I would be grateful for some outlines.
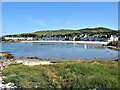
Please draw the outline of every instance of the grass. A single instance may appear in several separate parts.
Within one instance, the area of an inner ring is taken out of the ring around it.
[[[16,84],[17,87],[26,88],[88,88],[90,89],[98,87],[101,88],[118,88],[118,63],[113,61],[59,61],[58,64],[48,65],[40,65],[29,67],[31,66],[27,66],[20,64],[13,64],[9,66],[3,70],[3,75],[7,78],[4,78],[4,83],[12,82]]]

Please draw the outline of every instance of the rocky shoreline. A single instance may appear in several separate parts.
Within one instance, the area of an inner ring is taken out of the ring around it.
[[[105,46],[108,48],[113,50],[120,51],[120,47],[112,46]]]
[[[21,64],[29,66],[40,65],[46,65],[53,64],[50,60],[46,59],[44,59],[36,57],[26,57],[16,58],[11,54],[8,52],[0,52],[0,89],[5,89],[6,88],[13,89],[17,87],[13,84],[15,83],[11,83],[3,84],[4,83],[3,80],[5,78],[2,74],[3,69],[8,67],[9,65],[14,64]]]
[[[114,41],[109,43],[105,46],[108,48],[115,50],[120,51],[120,41]]]

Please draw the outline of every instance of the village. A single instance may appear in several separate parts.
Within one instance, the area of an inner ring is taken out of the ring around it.
[[[95,36],[91,36],[87,34],[76,35],[72,36],[64,35],[52,35],[54,34],[50,35],[42,34],[44,35],[39,35],[36,37],[33,36],[29,37],[24,36],[26,37],[19,37],[12,35],[10,35],[6,36],[8,35],[0,37],[2,40],[2,41],[6,40],[7,42],[7,40],[20,41],[99,41],[104,42],[119,41],[120,39],[120,37],[117,35],[107,35]]]

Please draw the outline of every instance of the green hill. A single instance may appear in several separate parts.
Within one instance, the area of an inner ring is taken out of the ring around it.
[[[112,29],[101,27],[97,27],[99,28],[90,28],[80,29],[81,32],[96,32],[100,33],[105,32],[117,32],[114,30],[110,30]]]
[[[117,30],[112,30],[108,28],[100,27],[96,27],[98,28],[88,28],[76,30],[65,29],[57,30],[51,30],[41,31],[37,31],[33,33],[35,34],[70,34],[81,33],[79,34],[86,33],[117,33]]]
[[[65,29],[61,29],[59,30],[51,30],[39,31],[33,32],[36,34],[67,34],[80,33],[80,31],[79,30],[75,30]]]
[[[98,27],[96,28],[87,28],[75,30],[70,29],[66,29],[54,30],[43,30],[29,33],[16,34],[12,35],[5,35],[8,36],[13,36],[17,37],[15,36],[20,37],[20,36],[23,37],[31,37],[31,36],[35,37],[39,35],[47,34],[48,35],[53,35],[51,34],[56,35],[64,35],[68,34],[72,35],[87,34],[97,35],[95,34],[100,35],[104,35],[109,34],[107,35],[112,34],[116,34],[120,33],[120,31],[114,30],[107,28],[102,27]]]

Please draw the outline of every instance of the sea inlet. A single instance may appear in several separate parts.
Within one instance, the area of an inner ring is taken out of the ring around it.
[[[36,57],[49,59],[53,59],[60,60],[60,59],[67,60],[114,60],[118,58],[118,51],[113,50],[109,49],[106,47],[101,45],[87,44],[68,43],[55,43],[51,42],[53,43],[47,42],[1,42],[0,45],[1,47],[0,52],[8,52],[12,53],[15,57],[19,58],[20,57]]]

